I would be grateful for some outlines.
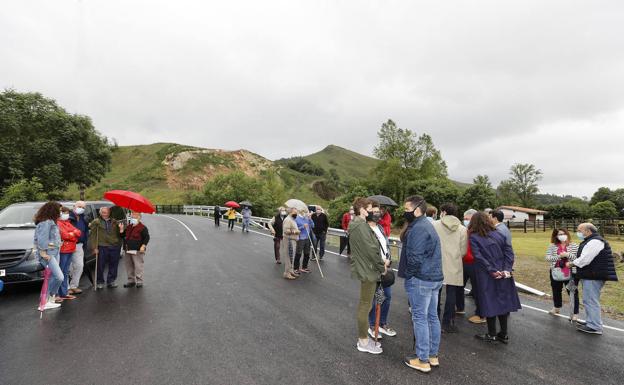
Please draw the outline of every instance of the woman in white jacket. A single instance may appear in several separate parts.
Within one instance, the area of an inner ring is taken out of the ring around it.
[[[554,229],[551,238],[551,243],[546,252],[546,260],[551,263],[549,273],[553,296],[554,307],[549,313],[553,315],[559,314],[562,306],[562,288],[569,283],[569,280],[554,280],[552,272],[554,268],[562,268],[564,273],[567,272],[572,279],[574,279],[578,287],[578,281],[573,276],[574,271],[570,271],[570,268],[565,267],[565,262],[571,262],[577,258],[578,245],[570,241],[570,235],[567,229]],[[578,320],[579,306],[579,298],[578,291],[574,292],[574,313],[571,317],[572,322]]]

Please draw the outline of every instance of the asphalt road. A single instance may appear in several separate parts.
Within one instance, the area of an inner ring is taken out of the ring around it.
[[[175,216],[190,228],[198,240],[179,222],[163,216],[145,216],[152,238],[146,260],[145,287],[141,289],[106,289],[96,292],[87,290],[76,300],[64,304],[61,309],[48,311],[41,321],[36,310],[39,286],[11,288],[0,296],[0,384],[420,384],[621,384],[624,380],[624,331],[607,330],[601,338],[576,332],[565,319],[553,317],[531,309],[524,309],[510,317],[510,345],[488,344],[475,340],[473,335],[485,329],[459,318],[460,334],[443,335],[440,355],[441,367],[426,375],[406,367],[401,360],[412,351],[412,331],[401,279],[395,285],[390,321],[399,336],[383,340],[384,353],[378,357],[355,350],[356,336],[355,313],[359,287],[357,282],[350,279],[347,259],[329,254],[322,263],[326,279],[321,278],[314,263],[313,273],[291,282],[281,278],[283,266],[274,264],[271,238],[254,233],[228,232],[223,224],[219,230],[206,218]],[[546,304],[523,297],[523,304],[546,309]],[[606,320],[607,324],[624,329],[622,323]],[[125,275],[122,267],[119,282],[123,283]],[[83,276],[83,286],[89,286],[88,280]]]

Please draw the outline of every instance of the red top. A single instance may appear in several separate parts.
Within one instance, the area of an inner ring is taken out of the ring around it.
[[[341,224],[343,230],[347,231],[351,220],[351,214],[348,212],[343,215]]]
[[[81,231],[74,227],[69,220],[64,221],[62,220],[58,220],[57,223],[61,237],[63,242],[60,249],[60,253],[73,253],[76,249],[76,244],[80,237]]]
[[[388,211],[386,212],[384,216],[382,218],[378,223],[383,227],[385,235],[389,237],[391,233],[391,228],[392,218]]]
[[[468,264],[473,264],[474,262],[474,257],[471,250],[470,237],[468,233],[468,239],[467,250],[466,254],[463,258],[463,263]]]

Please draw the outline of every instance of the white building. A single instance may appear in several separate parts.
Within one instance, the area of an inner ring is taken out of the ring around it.
[[[532,221],[544,221],[544,214],[548,213],[546,211],[515,206],[501,206],[497,208],[504,213],[505,217],[505,221],[516,222],[524,222],[525,220]]]

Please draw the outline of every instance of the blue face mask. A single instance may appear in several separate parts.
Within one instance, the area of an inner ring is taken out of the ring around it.
[[[463,223],[465,227],[468,227],[470,223],[470,221],[468,220],[464,220]]]
[[[584,234],[582,232],[578,232],[576,233],[577,237],[581,240],[584,240],[585,238]]]

